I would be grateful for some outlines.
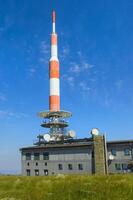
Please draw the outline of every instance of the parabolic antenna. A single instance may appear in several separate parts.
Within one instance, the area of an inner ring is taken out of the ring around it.
[[[50,135],[48,134],[44,134],[43,137],[45,141],[49,142],[50,140]]]
[[[73,138],[76,137],[76,134],[74,130],[69,130],[68,132],[68,136]]]
[[[113,155],[109,155],[109,160],[114,160],[114,156]]]
[[[98,128],[94,128],[91,130],[91,134],[94,135],[98,135],[99,133],[99,129]]]

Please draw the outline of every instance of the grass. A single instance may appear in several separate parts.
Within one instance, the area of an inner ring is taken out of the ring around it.
[[[11,176],[0,176],[0,200],[133,200],[133,175],[120,175],[98,176],[90,176],[86,175],[82,176],[78,175],[66,176],[61,176],[43,177],[33,177]]]

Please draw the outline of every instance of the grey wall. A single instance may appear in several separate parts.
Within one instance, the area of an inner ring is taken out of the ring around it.
[[[74,174],[91,173],[92,169],[91,162],[91,149],[85,147],[81,148],[74,147],[76,148],[71,148],[63,149],[60,148],[52,150],[45,149],[37,150],[32,151],[34,150],[23,151],[22,158],[22,173],[23,175],[27,175],[27,174],[26,170],[29,169],[31,170],[31,175],[35,176],[35,169],[38,169],[39,171],[39,175],[44,175],[44,170],[48,170],[49,175],[56,174]],[[49,152],[49,160],[43,160],[43,152]],[[35,153],[38,152],[40,153],[40,160],[36,161],[34,159],[34,153]],[[26,160],[25,153],[27,152],[32,154],[32,159],[30,160]],[[83,170],[79,170],[78,168],[78,164],[82,164],[83,166]],[[68,164],[72,164],[73,168],[72,170],[68,169]],[[63,168],[63,170],[59,170],[58,165],[61,164],[62,164]],[[36,166],[36,163],[38,163],[38,166]],[[29,166],[26,164],[29,163]],[[44,164],[47,163],[47,166]]]

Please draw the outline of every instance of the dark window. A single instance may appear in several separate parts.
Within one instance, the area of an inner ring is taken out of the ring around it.
[[[47,166],[47,162],[45,162],[45,166]]]
[[[130,155],[130,149],[126,148],[125,150],[124,148],[124,155],[126,156]]]
[[[27,166],[29,166],[29,162],[28,161]]]
[[[37,168],[35,171],[35,176],[39,176],[39,170]]]
[[[38,162],[36,162],[36,166],[38,166]]]
[[[59,170],[63,170],[63,168],[62,164],[59,164],[58,167]]]
[[[115,166],[116,170],[121,170],[121,164],[120,163],[116,163]]]
[[[43,155],[43,159],[45,160],[49,160],[49,153],[48,152],[44,152]]]
[[[73,169],[72,164],[68,164],[68,169],[71,170]]]
[[[31,160],[31,153],[26,153],[26,160]]]
[[[114,156],[116,156],[116,149],[111,149],[111,154]]]
[[[78,168],[79,170],[83,170],[83,165],[82,164],[78,164]]]
[[[125,163],[122,164],[122,169],[125,170],[127,170],[127,164]]]
[[[26,170],[27,176],[30,176],[30,170],[28,169]]]
[[[34,153],[34,160],[39,160],[40,156],[39,153]]]
[[[47,176],[48,176],[48,170],[44,170],[44,175]]]

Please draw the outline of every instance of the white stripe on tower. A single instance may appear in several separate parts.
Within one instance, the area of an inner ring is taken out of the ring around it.
[[[59,87],[60,89],[59,74],[59,63],[58,59],[57,44],[57,34],[55,32],[55,11],[53,11],[52,14],[52,26],[51,43],[51,56],[50,60],[49,67],[50,88],[49,106],[49,110],[52,111],[59,111],[60,109],[60,92]]]

